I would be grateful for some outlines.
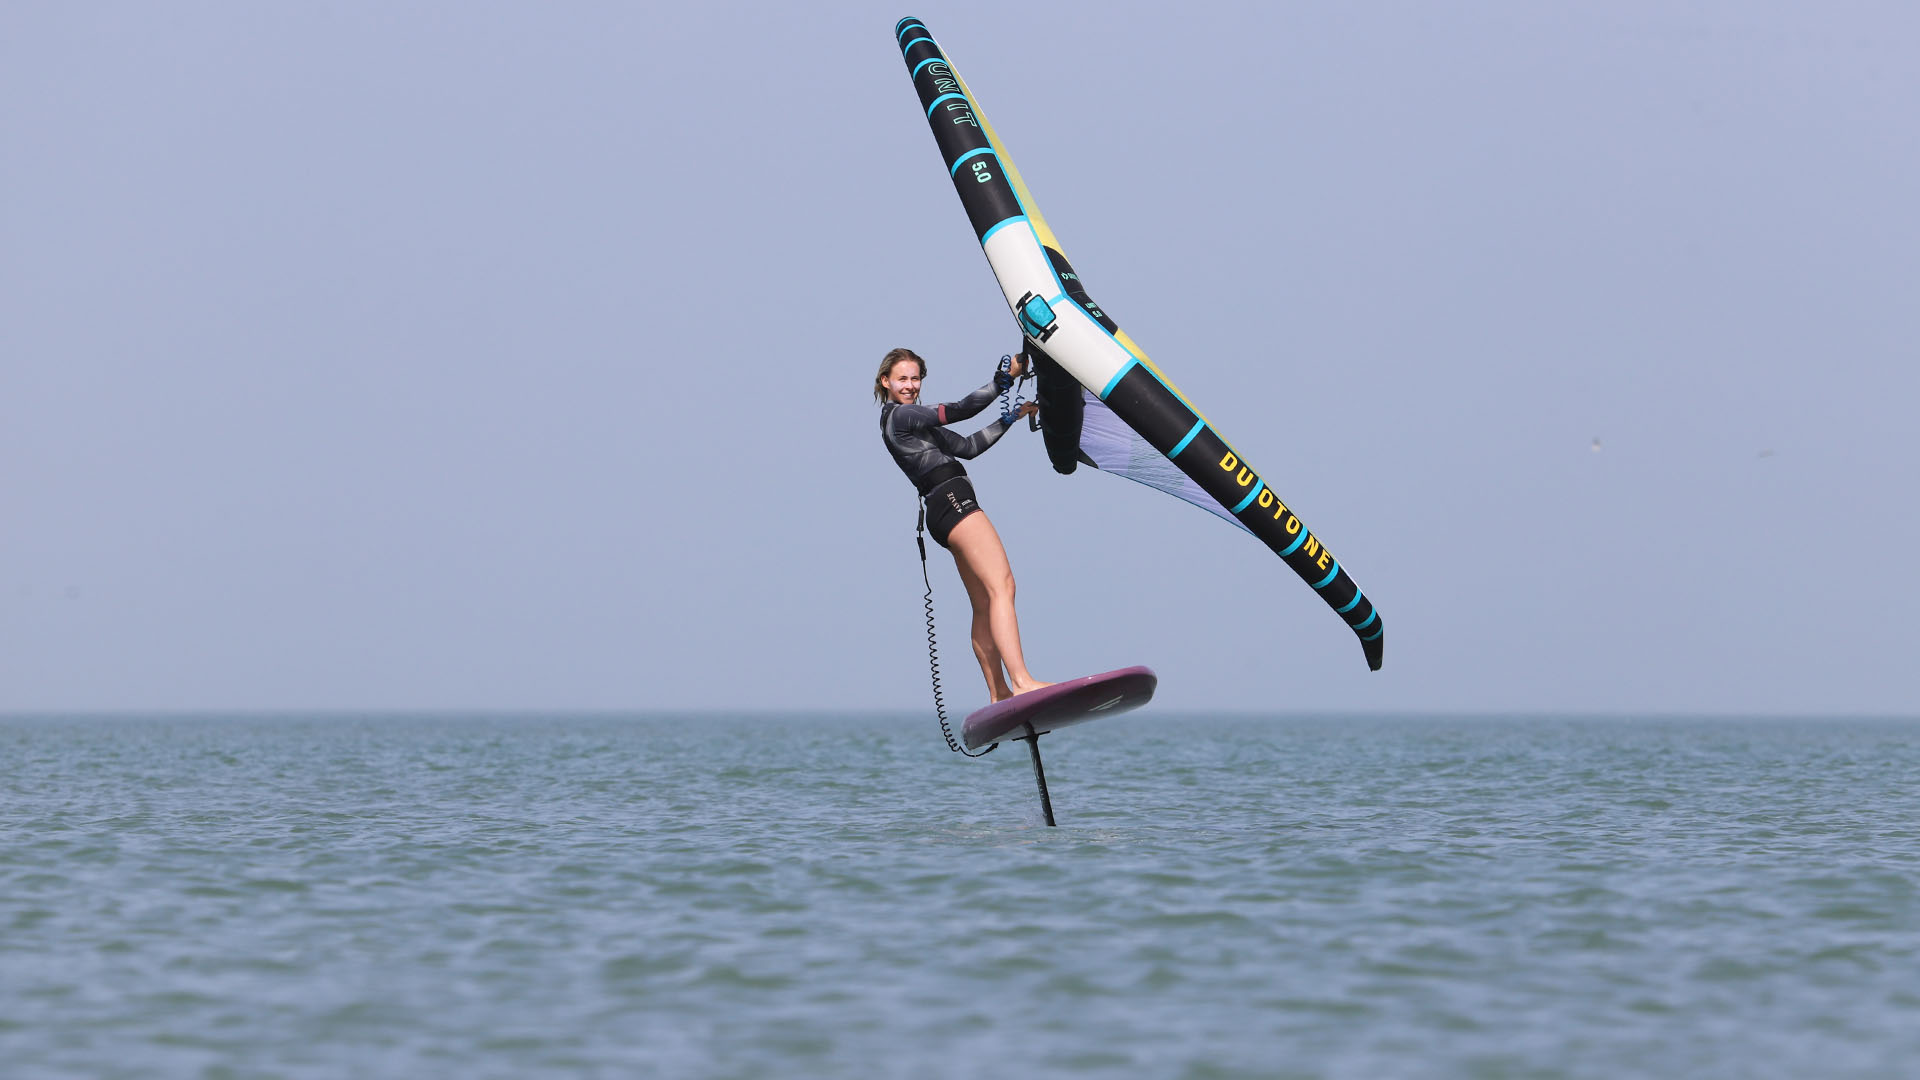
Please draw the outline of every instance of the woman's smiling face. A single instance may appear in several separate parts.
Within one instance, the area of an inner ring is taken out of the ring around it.
[[[895,361],[888,375],[880,381],[886,390],[890,401],[899,404],[914,404],[919,397],[923,375],[921,364],[909,359]]]

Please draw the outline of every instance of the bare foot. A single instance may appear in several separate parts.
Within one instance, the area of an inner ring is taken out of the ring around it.
[[[1053,685],[1054,683],[1034,680],[1024,684],[1014,684],[1013,691],[1014,696],[1031,692],[1038,689]]]

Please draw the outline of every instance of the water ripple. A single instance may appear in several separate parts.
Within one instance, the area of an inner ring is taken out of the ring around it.
[[[879,718],[178,719],[0,721],[0,1058],[21,1076],[1139,1076],[1889,1076],[1919,1060],[1920,840],[1908,791],[1920,759],[1920,725],[1866,722],[1121,719],[1048,740],[1049,777],[1063,828],[1041,828],[1023,754],[966,763],[942,752],[922,720]]]

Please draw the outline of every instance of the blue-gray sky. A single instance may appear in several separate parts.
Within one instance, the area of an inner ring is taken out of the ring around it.
[[[983,103],[1092,293],[1340,555],[1387,620],[1386,670],[1368,674],[1352,634],[1270,553],[1216,520],[1110,476],[1054,476],[1035,436],[1016,431],[972,469],[1016,565],[1029,661],[1043,679],[1148,662],[1168,708],[1920,713],[1909,616],[1920,597],[1913,407],[1920,396],[1920,19],[1907,4],[1704,3],[1042,6],[965,5],[294,4],[6,4],[0,24],[0,709],[925,708],[912,492],[880,446],[867,384],[883,351],[906,344],[930,358],[929,397],[952,398],[979,384],[1016,333],[943,171],[890,34],[897,17],[924,17]],[[959,581],[943,555],[934,567],[951,699],[979,704]]]

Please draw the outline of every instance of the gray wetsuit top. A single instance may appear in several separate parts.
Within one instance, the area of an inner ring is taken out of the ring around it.
[[[1008,430],[1010,419],[1003,417],[965,438],[946,430],[946,425],[965,420],[981,412],[1012,379],[1004,373],[997,373],[994,381],[963,397],[960,401],[932,406],[886,402],[882,407],[880,419],[881,431],[889,452],[923,498],[937,485],[953,477],[967,475],[957,459],[972,459],[990,447]]]

